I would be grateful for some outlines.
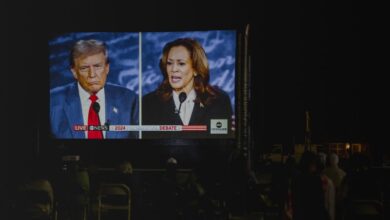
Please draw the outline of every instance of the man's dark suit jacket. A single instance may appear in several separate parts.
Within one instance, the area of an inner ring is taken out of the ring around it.
[[[85,131],[75,131],[73,128],[74,125],[82,125],[84,124],[82,112],[77,83],[72,83],[59,87],[55,88],[50,91],[50,115],[51,133],[55,138],[66,139],[85,139]],[[105,92],[106,122],[112,125],[138,125],[138,99],[135,93],[128,89],[117,85],[106,83],[105,87]],[[137,132],[122,132],[106,131],[106,139],[137,138]]]
[[[207,125],[207,131],[187,131],[173,132],[169,131],[165,132],[143,132],[143,138],[219,138],[223,137],[228,138],[232,137],[231,125],[232,109],[229,96],[223,91],[217,88],[217,97],[208,104],[207,105],[198,103],[195,103],[193,111],[190,120],[189,125]],[[167,102],[163,100],[158,96],[156,90],[144,96],[142,104],[142,125],[184,125],[178,113],[175,113],[175,104],[172,96]],[[226,119],[228,122],[228,134],[210,134],[210,119]]]

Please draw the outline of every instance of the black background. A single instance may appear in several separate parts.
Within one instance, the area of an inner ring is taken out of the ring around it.
[[[251,119],[253,123],[254,145],[256,149],[264,148],[271,143],[291,143],[294,138],[296,143],[303,143],[304,135],[304,118],[306,109],[311,112],[313,143],[345,141],[368,142],[377,152],[388,151],[383,145],[379,129],[384,114],[381,106],[385,95],[381,93],[378,84],[372,84],[374,77],[365,68],[366,62],[362,58],[363,50],[361,45],[362,37],[361,25],[365,8],[353,1],[334,2],[324,1],[301,1],[271,2],[231,1],[218,2],[208,1],[131,1],[121,4],[110,2],[99,3],[94,1],[72,3],[68,1],[54,3],[40,3],[34,2],[8,6],[2,9],[2,20],[6,22],[4,32],[6,38],[3,41],[6,71],[2,73],[2,97],[3,121],[2,132],[6,153],[5,166],[8,173],[27,164],[37,155],[38,149],[46,141],[39,138],[44,131],[49,103],[47,97],[48,86],[47,41],[50,33],[72,31],[102,31],[151,30],[174,30],[178,28],[214,27],[249,23],[251,27],[250,44],[252,82]],[[109,149],[102,149],[99,153],[103,153]]]

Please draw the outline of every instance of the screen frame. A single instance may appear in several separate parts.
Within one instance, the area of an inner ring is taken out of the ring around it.
[[[49,114],[50,104],[49,96],[50,74],[48,71],[48,77],[49,81],[46,88],[45,95],[48,105],[41,111],[38,129],[38,151],[48,152],[53,148],[60,151],[64,154],[80,154],[87,155],[94,151],[94,154],[109,154],[113,156],[121,152],[129,152],[140,153],[142,150],[146,154],[150,153],[150,150],[160,149],[156,153],[161,155],[166,154],[176,154],[178,148],[205,150],[210,149],[220,151],[239,149],[247,145],[250,141],[250,125],[248,117],[248,109],[249,105],[248,101],[250,94],[249,57],[248,50],[249,24],[234,24],[232,25],[227,25],[210,27],[209,25],[205,26],[165,28],[148,28],[119,30],[108,30],[111,32],[134,32],[138,31],[143,32],[174,32],[220,30],[236,30],[236,61],[235,100],[235,138],[209,139],[178,138],[172,139],[110,139],[98,140],[76,139],[57,139],[50,136],[50,129]],[[55,31],[48,33],[47,42],[54,37],[63,34],[77,31],[71,29],[69,30]],[[46,52],[49,54],[49,47]],[[49,64],[47,60],[47,68]]]

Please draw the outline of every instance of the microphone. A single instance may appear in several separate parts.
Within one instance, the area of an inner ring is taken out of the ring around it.
[[[100,110],[100,104],[98,102],[94,102],[92,105],[93,110],[98,114]]]
[[[94,102],[92,105],[93,110],[94,110],[97,115],[98,121],[99,126],[103,128],[102,129],[104,129],[100,132],[103,132],[103,130],[107,130],[109,125],[107,121],[104,125],[104,127],[102,127],[101,123],[99,114],[100,108],[100,104],[98,102]],[[105,128],[106,126],[107,128]]]
[[[110,126],[110,122],[109,119],[107,119],[104,125],[108,127]]]
[[[101,124],[99,114],[100,108],[100,104],[98,102],[94,102],[92,105],[93,110],[96,112],[98,118],[98,122],[100,126]]]
[[[179,99],[180,103],[179,108],[177,111],[175,111],[176,114],[180,114],[180,111],[182,103],[186,100],[187,96],[185,92],[181,92],[179,95]]]

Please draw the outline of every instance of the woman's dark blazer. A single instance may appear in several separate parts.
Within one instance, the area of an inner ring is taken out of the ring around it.
[[[195,103],[193,111],[190,120],[189,125],[207,125],[207,131],[199,132],[182,132],[143,132],[143,137],[157,138],[166,137],[189,138],[211,138],[232,137],[231,123],[232,113],[233,115],[230,99],[226,92],[220,89],[216,88],[217,94],[216,98],[212,100],[209,104],[205,104]],[[145,125],[184,125],[183,124],[179,115],[175,113],[175,104],[172,96],[167,102],[163,100],[158,96],[156,90],[143,97],[142,104],[142,124]],[[226,119],[228,122],[228,134],[210,134],[210,119]]]

